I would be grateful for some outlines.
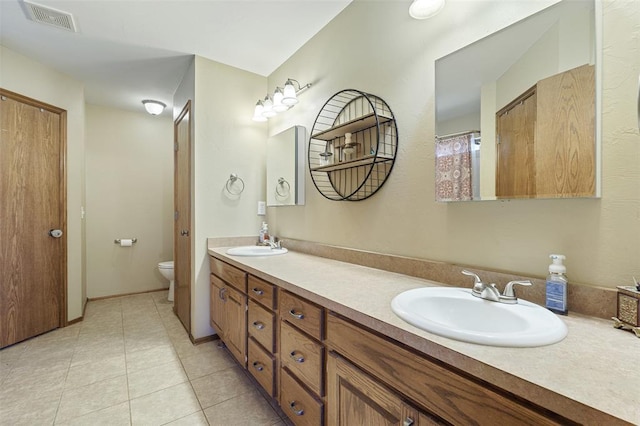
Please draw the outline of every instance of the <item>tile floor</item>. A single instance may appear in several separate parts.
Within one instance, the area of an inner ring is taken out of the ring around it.
[[[286,424],[233,360],[230,354],[215,341],[193,346],[172,309],[172,304],[167,301],[167,291],[88,302],[83,322],[66,327],[0,350],[0,425],[224,425],[281,426]]]

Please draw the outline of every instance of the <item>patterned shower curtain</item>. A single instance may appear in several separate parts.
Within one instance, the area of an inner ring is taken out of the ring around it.
[[[444,138],[440,138],[436,137],[436,201],[463,201],[472,199],[471,158],[471,147],[472,133]]]

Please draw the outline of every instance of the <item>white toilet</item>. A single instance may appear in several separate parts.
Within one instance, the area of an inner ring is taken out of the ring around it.
[[[174,261],[166,261],[158,263],[158,268],[160,272],[166,279],[170,281],[169,291],[168,296],[168,301],[174,301]]]

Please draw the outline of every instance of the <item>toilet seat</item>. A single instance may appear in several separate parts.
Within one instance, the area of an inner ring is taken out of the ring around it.
[[[158,265],[159,269],[173,269],[174,267],[174,262],[172,261],[167,261],[163,262],[160,262]]]

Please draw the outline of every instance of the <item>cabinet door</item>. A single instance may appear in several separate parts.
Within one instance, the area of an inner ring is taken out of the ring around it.
[[[497,113],[497,145],[496,196],[503,198],[530,198],[536,196],[535,166],[536,168],[535,149],[536,134],[535,136],[537,94],[534,88]]]
[[[536,186],[538,196],[555,197],[565,196],[580,197],[595,195],[595,78],[593,65],[582,66],[550,77],[538,82],[538,121],[536,129]]]
[[[224,297],[225,285],[220,279],[213,275],[210,275],[211,279],[210,311],[211,326],[215,329],[219,337],[224,341],[224,318],[225,314]]]
[[[408,405],[396,394],[377,381],[360,370],[335,353],[330,353],[327,364],[327,416],[328,424],[335,425],[384,425],[415,426],[444,424]]]
[[[246,367],[247,322],[246,310],[247,302],[247,296],[231,287],[226,287],[226,292],[224,292],[225,317],[224,332],[225,343],[230,351],[238,361],[242,365]]]

